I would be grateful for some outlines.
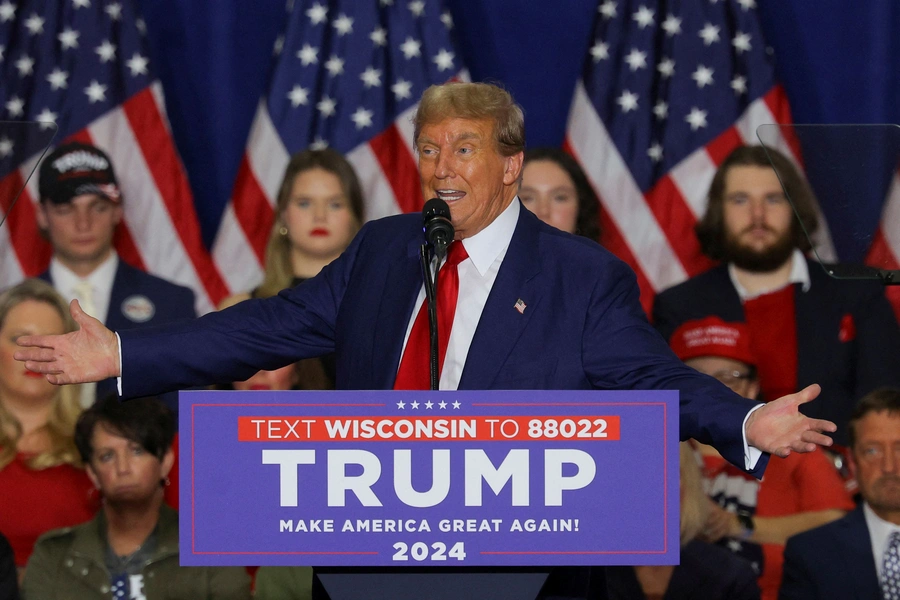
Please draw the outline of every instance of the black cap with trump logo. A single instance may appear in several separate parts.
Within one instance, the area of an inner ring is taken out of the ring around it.
[[[73,198],[85,194],[98,194],[118,204],[121,200],[121,195],[110,159],[106,153],[92,145],[79,142],[63,143],[46,157],[41,165],[39,173],[39,193],[41,201],[47,201],[57,204],[69,203]]]

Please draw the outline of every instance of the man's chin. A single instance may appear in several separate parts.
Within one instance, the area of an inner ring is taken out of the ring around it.
[[[740,269],[751,272],[761,273],[775,271],[791,259],[794,248],[790,243],[781,243],[759,250],[740,244],[726,243],[725,254],[725,260],[732,263]]]

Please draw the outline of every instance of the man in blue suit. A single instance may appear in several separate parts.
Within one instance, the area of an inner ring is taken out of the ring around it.
[[[767,459],[761,452],[807,451],[831,441],[821,432],[834,430],[832,424],[802,416],[796,407],[816,396],[817,386],[760,407],[680,363],[646,319],[639,304],[636,278],[629,268],[596,244],[549,227],[523,208],[517,197],[524,151],[524,117],[506,91],[488,84],[452,83],[427,89],[416,114],[415,137],[423,196],[447,201],[456,237],[447,256],[458,256],[458,298],[440,375],[440,389],[677,389],[681,391],[681,435],[710,443],[731,461],[760,475]],[[413,344],[416,316],[425,296],[418,256],[423,239],[420,215],[402,215],[368,223],[342,256],[309,281],[272,299],[248,301],[182,326],[112,332],[72,307],[83,329],[67,337],[20,337],[16,357],[57,384],[119,375],[125,398],[197,384],[234,380],[304,358],[335,351],[338,389],[390,389],[396,386],[402,356]],[[416,357],[422,370],[428,368],[428,351]]]
[[[118,331],[196,317],[193,292],[188,288],[174,284],[134,268],[119,258],[113,246],[114,233],[123,216],[122,197],[111,161],[107,154],[95,146],[78,142],[60,144],[42,163],[39,174],[39,209],[36,213],[39,227],[55,250],[49,268],[38,277],[52,284],[68,301],[77,298],[85,312],[105,323],[108,328]],[[95,390],[85,385],[84,405],[91,404],[96,399],[116,392],[115,378],[109,378],[98,383]],[[173,394],[165,396],[166,403],[177,411],[177,396]]]
[[[783,600],[848,599],[897,598],[900,593],[900,389],[882,388],[864,396],[857,405],[849,423],[851,467],[855,474],[864,504],[840,520],[790,538],[786,546],[782,586],[778,597]]]

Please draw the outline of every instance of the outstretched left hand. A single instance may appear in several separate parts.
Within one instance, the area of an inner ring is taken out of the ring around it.
[[[783,458],[788,456],[791,452],[812,452],[819,446],[830,446],[833,440],[822,432],[834,432],[837,426],[830,421],[810,418],[799,412],[799,405],[815,399],[821,391],[819,384],[813,384],[794,394],[787,395],[766,404],[751,414],[746,425],[746,435],[748,444],[764,452],[768,452]]]

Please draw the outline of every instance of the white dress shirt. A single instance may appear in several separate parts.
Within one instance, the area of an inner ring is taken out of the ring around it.
[[[492,223],[475,235],[462,241],[469,258],[458,264],[459,290],[457,304],[439,384],[439,390],[457,390],[469,349],[486,302],[510,243],[518,221],[520,206],[517,197]],[[425,299],[425,289],[423,283],[407,328],[403,346],[404,352],[416,317]]]
[[[865,519],[869,532],[871,545],[878,577],[880,582],[882,574],[884,557],[888,547],[890,535],[894,532],[900,532],[900,526],[885,520],[876,515],[867,502],[863,502],[863,510]]]
[[[79,283],[84,282],[90,283],[92,291],[92,301],[94,308],[94,313],[90,315],[105,323],[108,315],[111,293],[119,261],[117,254],[113,251],[108,258],[86,277],[82,278],[64,265],[54,256],[51,261],[49,271],[55,289],[69,302],[73,299],[78,299],[83,306],[84,300],[79,295],[76,290]]]

